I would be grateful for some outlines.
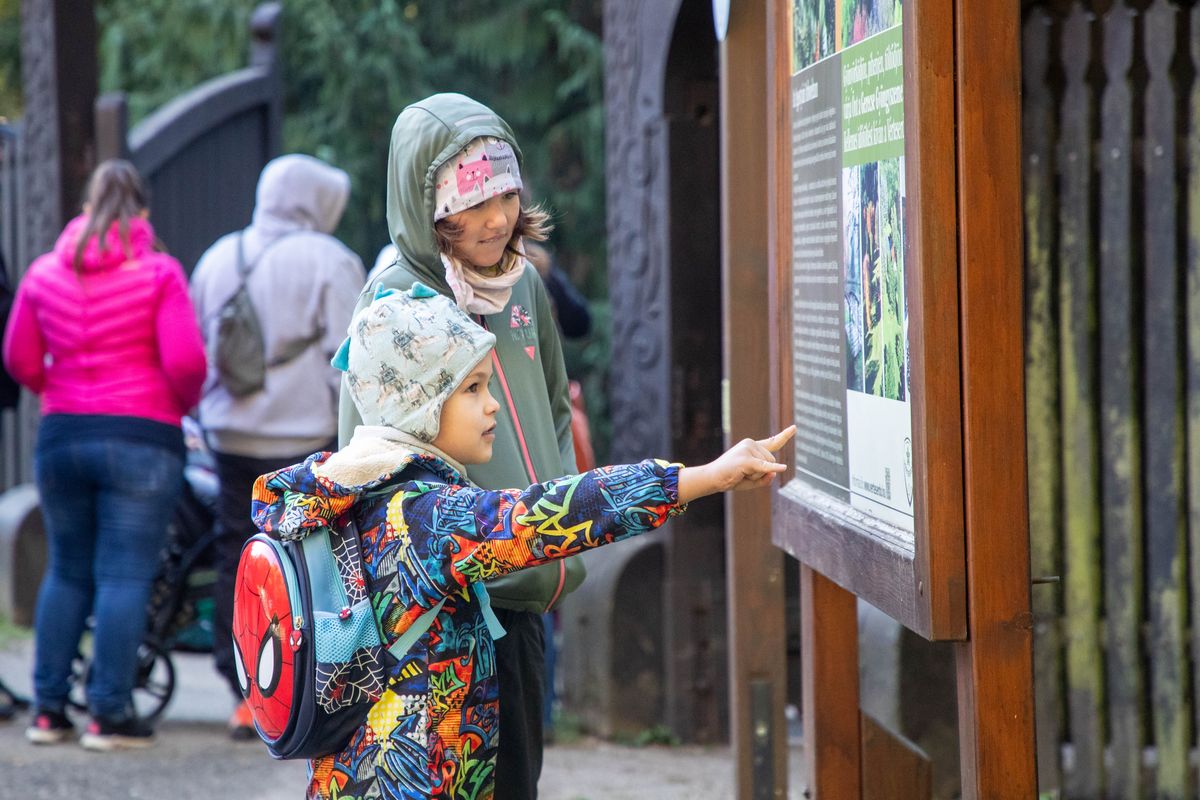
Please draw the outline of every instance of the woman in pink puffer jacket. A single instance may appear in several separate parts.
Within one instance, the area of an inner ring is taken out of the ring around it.
[[[175,259],[157,250],[140,176],[128,161],[104,161],[92,175],[83,214],[68,223],[52,251],[35,260],[19,286],[4,337],[3,362],[16,381],[40,396],[42,416],[35,453],[35,473],[51,555],[37,603],[34,684],[37,708],[26,738],[40,745],[73,739],[74,727],[66,712],[71,666],[89,615],[94,616],[94,652],[86,689],[91,719],[81,740],[86,748],[103,750],[150,745],[153,732],[133,715],[131,705],[138,646],[144,633],[146,605],[169,518],[180,492],[184,455],[180,418],[197,402],[205,372],[204,350],[181,266]]]

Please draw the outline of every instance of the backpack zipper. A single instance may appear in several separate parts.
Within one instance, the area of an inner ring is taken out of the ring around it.
[[[531,456],[508,384],[503,367],[494,347],[492,353],[492,361],[509,409],[511,417],[529,476],[533,483],[540,483],[533,465]],[[554,593],[547,606],[543,609],[543,613],[549,611],[560,596],[565,586],[565,565],[562,559],[557,559],[558,583]],[[477,315],[477,322],[486,330],[490,330],[482,315]]]
[[[303,640],[303,631],[305,624],[305,619],[301,612],[302,607],[297,579],[297,575],[290,558],[285,551],[282,543],[264,534],[256,534],[251,541],[259,540],[267,544],[277,560],[283,573],[292,613],[292,635],[288,643],[294,651],[299,648]]]

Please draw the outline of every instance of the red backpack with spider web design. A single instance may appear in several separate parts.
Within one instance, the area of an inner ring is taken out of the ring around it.
[[[394,644],[385,648],[366,588],[358,534],[353,524],[343,518],[336,525],[301,529],[293,537],[278,539],[264,533],[253,536],[242,549],[235,585],[233,629],[234,652],[240,686],[250,708],[257,732],[274,758],[315,758],[340,751],[384,691],[387,671],[430,626],[445,600],[424,613]]]

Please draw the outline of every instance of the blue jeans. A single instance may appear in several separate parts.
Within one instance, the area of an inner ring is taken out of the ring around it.
[[[114,437],[92,435],[41,447],[35,453],[35,473],[49,545],[49,566],[40,588],[36,612],[34,687],[38,706],[61,711],[68,697],[72,667],[89,614],[94,617],[93,652],[87,690],[89,708],[94,715],[119,718],[130,712],[139,645],[145,633],[147,601],[165,541],[167,524],[181,491],[183,460],[179,455],[161,446]]]

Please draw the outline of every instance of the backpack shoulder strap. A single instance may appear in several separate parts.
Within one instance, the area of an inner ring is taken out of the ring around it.
[[[447,600],[444,596],[441,600],[415,620],[411,626],[391,645],[387,649],[397,660],[401,659],[430,627]],[[482,582],[473,582],[470,587],[474,591],[486,624],[493,639],[499,639],[507,633],[491,608],[490,598]]]
[[[254,259],[247,263],[244,254],[244,237],[246,229],[238,232],[237,245],[237,270],[240,280],[243,286],[250,274],[258,263],[273,247],[294,234],[304,232],[298,230],[288,231],[283,233],[265,245],[255,257]]]
[[[245,230],[238,233],[237,244],[237,271],[239,282],[238,291],[245,289],[249,276],[262,257],[277,244],[299,231],[287,231],[266,245],[250,263],[245,260],[243,243]],[[268,368],[274,368],[290,362],[321,340],[326,334],[324,326],[319,326],[316,330],[308,336],[286,344],[278,355],[264,364]]]
[[[238,231],[236,246],[236,269],[238,280],[238,292],[247,290],[247,283],[250,275],[257,263],[258,259],[247,263],[244,253],[244,240],[245,230]]]
[[[411,626],[391,645],[386,649],[399,661],[429,628],[445,603],[447,598],[443,597],[432,607],[415,620]]]

